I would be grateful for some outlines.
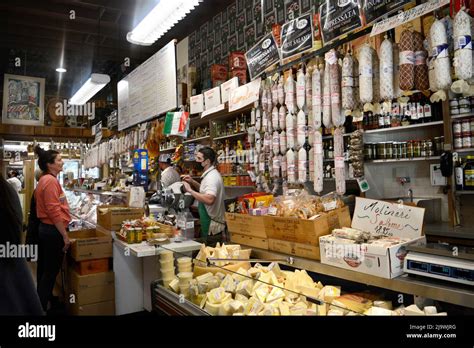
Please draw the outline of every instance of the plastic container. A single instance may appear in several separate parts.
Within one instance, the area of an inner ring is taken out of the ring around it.
[[[188,265],[190,266],[178,266],[178,269],[179,273],[187,273],[192,272],[192,265]]]
[[[160,269],[168,270],[172,268],[174,268],[174,261],[172,260],[167,261],[169,260],[164,261],[160,259],[159,261],[160,263]]]
[[[191,272],[181,272],[177,274],[180,284],[180,285],[184,285],[189,283],[192,279],[193,277],[193,273]]]
[[[175,271],[174,266],[172,269],[166,270],[161,269],[162,278],[167,280],[175,277]]]
[[[187,264],[191,264],[192,260],[190,257],[179,257],[181,258],[177,258],[177,262],[178,266]]]
[[[174,259],[173,255],[175,254],[172,251],[168,250],[164,250],[159,254],[160,256],[160,260],[165,261],[173,261]]]

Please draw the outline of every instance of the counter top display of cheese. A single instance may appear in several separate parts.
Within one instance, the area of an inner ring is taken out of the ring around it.
[[[214,248],[203,247],[194,262],[192,271],[190,258],[181,258],[169,251],[161,254],[160,264],[162,278],[152,283],[152,295],[155,308],[175,308],[168,314],[199,315],[359,315],[446,315],[448,313],[439,313],[436,307],[427,305],[423,309],[405,301],[406,306],[396,304],[383,297],[377,292],[349,292],[337,285],[321,284],[316,273],[312,278],[304,269],[320,271],[326,267],[326,272],[316,272],[337,277],[335,270],[348,274],[339,278],[367,284],[376,283],[372,278],[378,278],[323,265],[315,261],[293,258],[293,264],[287,263],[287,255],[254,249],[252,255],[261,261],[249,259],[250,253],[237,244]],[[447,302],[445,296],[452,296],[451,300],[459,296],[467,303],[460,304],[466,306],[470,300],[472,306],[473,293],[451,290],[450,294],[433,296]],[[383,281],[401,285],[401,280],[392,280],[380,278],[379,283],[374,285],[381,287]],[[356,275],[368,277],[369,282],[358,279]],[[287,266],[296,267],[294,271],[286,270]],[[175,276],[174,257],[178,266]],[[415,284],[415,287],[428,287],[427,285]],[[442,292],[438,286],[433,292]],[[403,291],[409,294],[413,291]],[[203,263],[205,257],[207,261]]]

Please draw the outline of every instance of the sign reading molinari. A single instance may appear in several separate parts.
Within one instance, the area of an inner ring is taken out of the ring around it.
[[[387,15],[401,8],[405,5],[413,1],[410,0],[400,0],[396,1],[390,0],[362,0],[362,6],[366,21],[366,25],[378,19],[383,16]]]
[[[383,201],[361,198],[357,197],[352,226],[353,228],[369,232],[375,235],[379,235],[389,237],[394,236],[404,238],[416,238],[420,236],[422,232],[424,213],[424,208],[422,208],[406,205],[402,203],[392,203]]]
[[[321,31],[324,43],[329,42],[349,32],[362,26],[360,7],[358,0],[326,0],[321,3],[319,10]]]
[[[260,75],[269,67],[273,64],[279,61],[279,51],[272,33],[265,36],[245,54],[251,80],[258,77]]]
[[[229,104],[229,111],[231,112],[242,108],[258,100],[261,82],[261,78],[259,78],[245,85],[239,87],[231,91],[230,95]]]
[[[311,14],[307,14],[286,23],[282,26],[281,39],[282,44],[281,49],[281,59],[284,60],[306,51],[313,47],[312,20]]]

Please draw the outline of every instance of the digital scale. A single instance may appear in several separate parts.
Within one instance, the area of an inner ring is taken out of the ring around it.
[[[404,260],[404,270],[406,273],[419,275],[454,282],[470,285],[474,285],[474,248],[457,246],[448,244],[436,243],[429,243],[422,246],[408,246],[407,249],[409,251]]]

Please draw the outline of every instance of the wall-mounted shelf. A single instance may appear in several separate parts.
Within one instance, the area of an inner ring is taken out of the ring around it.
[[[474,113],[468,113],[464,114],[456,115],[451,115],[451,120],[464,118],[467,117],[474,117]]]
[[[225,139],[229,138],[238,137],[248,134],[247,132],[242,132],[238,133],[229,135],[222,136],[213,138],[213,141]]]
[[[368,164],[371,163],[377,164],[378,163],[384,163],[399,162],[418,161],[435,161],[440,159],[440,157],[438,156],[434,156],[430,157],[422,157],[410,158],[390,159],[382,159],[365,161],[364,163]]]
[[[408,129],[415,129],[434,126],[441,125],[443,125],[443,121],[436,121],[434,122],[424,123],[420,124],[416,124],[405,126],[386,128],[376,129],[372,130],[368,130],[364,131],[364,134],[385,133],[386,132],[395,132],[404,131]]]
[[[461,190],[463,191],[456,191],[455,194],[458,195],[474,195],[474,191],[467,191]]]
[[[462,149],[455,149],[454,152],[462,153],[467,152],[474,152],[474,148],[468,148],[464,149],[464,148]]]
[[[113,196],[126,197],[128,196],[128,193],[124,192],[116,192],[108,191],[94,190],[90,190],[74,188],[69,191],[74,191],[74,192],[90,194],[103,195]]]
[[[209,134],[208,136],[201,137],[193,139],[190,139],[183,141],[183,144],[191,143],[196,142],[201,142],[201,141],[210,139],[210,138]]]
[[[177,147],[171,147],[173,148],[161,149],[160,152],[166,152],[175,151]]]

